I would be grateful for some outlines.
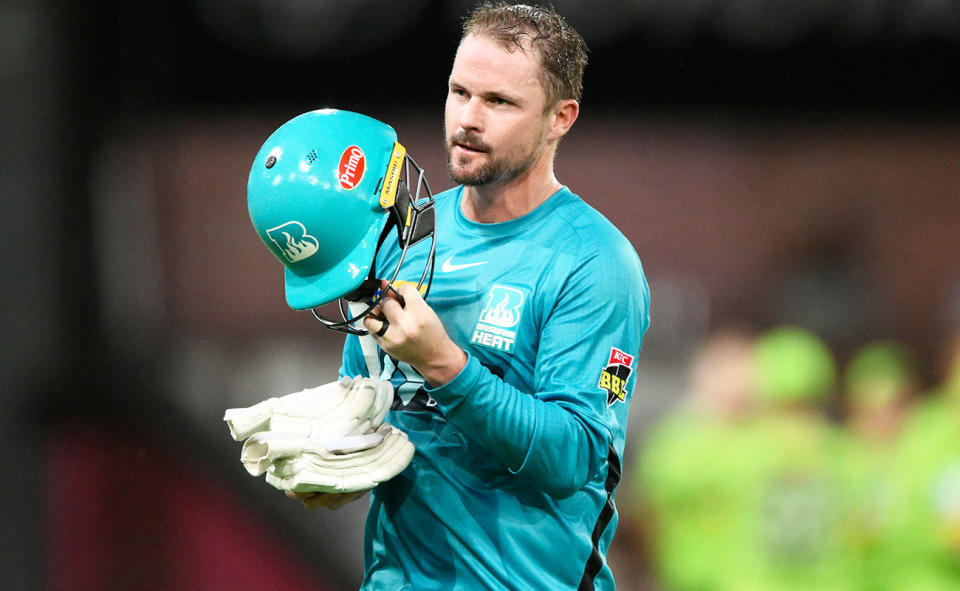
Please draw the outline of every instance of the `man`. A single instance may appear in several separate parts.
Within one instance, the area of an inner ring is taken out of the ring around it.
[[[460,186],[436,196],[438,270],[427,303],[413,286],[405,285],[363,321],[380,348],[381,379],[392,379],[398,394],[388,420],[406,432],[418,451],[407,470],[374,489],[366,527],[364,589],[613,589],[613,578],[604,558],[618,521],[612,495],[619,481],[629,402],[635,388],[635,362],[649,319],[649,292],[637,253],[617,229],[556,179],[553,167],[557,144],[577,119],[587,49],[581,37],[556,13],[541,8],[483,4],[469,18],[450,73],[445,119],[449,174]],[[349,336],[340,373],[351,376],[369,373],[358,337]],[[356,496],[298,494],[308,506],[338,507]],[[379,253],[377,268],[392,268],[400,253],[396,247]],[[420,268],[427,251],[415,248],[407,255],[410,268]]]

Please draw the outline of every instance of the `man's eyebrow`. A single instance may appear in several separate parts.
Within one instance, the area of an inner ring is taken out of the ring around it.
[[[448,84],[451,88],[454,88],[467,90],[472,94],[486,98],[501,98],[514,103],[519,103],[523,102],[522,96],[502,89],[493,88],[480,91],[474,91],[456,81],[451,78]]]
[[[492,89],[479,94],[485,98],[501,98],[513,103],[519,104],[523,102],[523,96],[499,89]]]

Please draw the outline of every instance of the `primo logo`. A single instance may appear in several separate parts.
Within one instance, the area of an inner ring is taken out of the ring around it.
[[[523,306],[525,301],[525,294],[518,289],[499,285],[494,285],[488,294],[485,307],[481,313],[470,342],[508,353],[512,353],[516,340],[517,334],[514,328],[519,325]]]

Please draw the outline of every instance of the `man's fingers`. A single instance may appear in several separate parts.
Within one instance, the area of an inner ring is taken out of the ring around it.
[[[336,495],[330,495],[336,497],[326,507],[331,510],[336,510],[366,495],[368,491],[356,491],[358,492],[340,494]]]
[[[385,279],[381,280],[380,291],[382,294],[382,302],[392,299],[400,301],[401,307],[404,305],[403,299],[398,290],[394,287]]]
[[[388,327],[387,321],[376,318],[370,315],[369,315],[364,318],[363,322],[364,326],[369,333],[374,335],[383,336],[383,334]]]
[[[364,325],[368,332],[382,338],[388,329],[391,318],[396,319],[395,315],[398,310],[402,310],[404,306],[404,299],[396,289],[392,288],[387,280],[381,280],[381,286],[382,296],[379,304],[372,308],[364,320]]]
[[[424,301],[418,289],[414,284],[407,283],[400,286],[398,290],[401,296],[402,296],[406,303],[417,302],[422,302]]]
[[[308,509],[312,510],[321,507],[325,507],[336,501],[337,495],[333,495],[328,493],[314,492],[302,492],[284,491],[287,497],[301,501]]]
[[[315,493],[313,496],[305,500],[304,503],[308,509],[313,510],[322,507],[328,507],[337,500],[338,495],[329,493]]]
[[[300,501],[309,508],[312,508],[311,504],[316,502],[315,499],[321,493],[313,492],[304,492],[284,491],[285,495],[289,498]]]
[[[425,317],[424,310],[429,308],[423,298],[415,284],[405,282],[399,284],[399,287],[386,289],[379,303],[364,320],[364,326],[369,333],[380,338],[390,335],[390,331],[398,331],[390,341],[393,345],[403,342],[422,322]]]
[[[396,321],[398,313],[402,312],[403,307],[399,301],[392,299],[386,299],[380,304],[382,315],[388,319]]]
[[[298,492],[285,491],[286,496],[292,499],[301,501],[308,509],[313,510],[322,507],[335,510],[365,495],[367,491],[361,491],[349,493]]]

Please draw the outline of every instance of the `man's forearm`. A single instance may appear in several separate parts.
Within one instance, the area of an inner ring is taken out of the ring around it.
[[[574,413],[559,404],[541,400],[506,383],[483,367],[475,358],[471,358],[461,373],[444,386],[429,390],[448,420],[463,431],[468,438],[499,459],[512,472],[519,474],[553,496],[562,498],[573,494],[583,486],[596,463],[599,440]]]

